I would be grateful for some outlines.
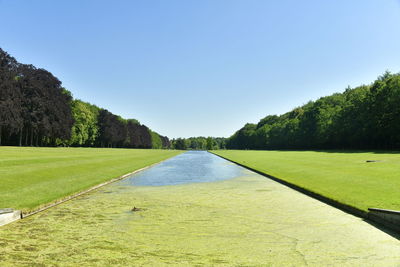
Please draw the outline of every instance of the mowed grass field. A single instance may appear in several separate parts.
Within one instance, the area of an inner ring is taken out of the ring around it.
[[[369,208],[378,208],[400,210],[400,152],[335,152],[299,151],[237,151],[231,150],[221,151],[212,151],[216,154],[264,173],[281,179],[345,204],[347,204],[365,211]],[[375,160],[379,162],[366,163],[366,160]]]
[[[46,204],[84,190],[93,186],[166,159],[180,153],[179,151],[163,150],[90,148],[44,148],[12,147],[0,147],[0,208],[11,208],[20,209],[27,212]]]

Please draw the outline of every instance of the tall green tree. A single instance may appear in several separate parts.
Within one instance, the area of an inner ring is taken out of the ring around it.
[[[257,125],[247,124],[231,136],[227,141],[227,148],[244,149],[327,149],[331,148],[340,149],[400,149],[400,105],[400,74],[393,74],[386,72],[370,85],[364,85],[354,88],[348,88],[342,93],[336,93],[308,103],[280,116],[274,115],[263,118]]]
[[[18,80],[18,64],[16,60],[7,53],[0,48],[0,145],[2,145],[3,141],[2,137],[11,135],[17,133],[21,131],[23,125],[22,108],[22,94],[17,82]]]
[[[72,128],[72,132],[70,141],[70,145],[77,146],[94,146],[99,135],[99,131],[98,118],[100,109],[96,106],[79,100],[74,100],[72,103],[72,112],[75,122]]]
[[[150,131],[151,137],[152,148],[157,149],[161,149],[163,146],[161,138],[156,132]]]

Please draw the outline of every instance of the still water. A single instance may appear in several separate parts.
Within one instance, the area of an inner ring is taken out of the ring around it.
[[[127,178],[119,183],[126,185],[145,186],[157,186],[174,185],[192,183],[210,182],[230,179],[249,174],[250,172],[239,166],[205,151],[189,151],[160,163],[146,170]]]

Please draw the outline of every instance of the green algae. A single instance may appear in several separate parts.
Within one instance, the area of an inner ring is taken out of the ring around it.
[[[400,262],[400,242],[359,219],[321,203],[257,175],[244,177],[220,182],[157,187],[142,187],[126,186],[116,183],[36,215],[0,228],[0,266],[6,266],[152,266],[175,265],[277,266],[327,265],[348,266],[397,266]],[[143,210],[132,212],[134,206]]]

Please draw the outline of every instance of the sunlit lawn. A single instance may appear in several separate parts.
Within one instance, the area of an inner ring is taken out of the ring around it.
[[[0,147],[0,208],[15,208],[27,211],[74,193],[149,165],[153,164],[180,153],[179,151],[162,150],[128,149],[64,148],[31,148],[9,147]]]
[[[370,152],[334,152],[298,151],[240,151],[229,150],[225,151],[213,151],[217,154],[262,172],[276,177],[323,195],[343,203],[365,210],[371,207],[389,209],[400,210],[400,153]],[[377,160],[378,162],[367,163],[366,160]]]

